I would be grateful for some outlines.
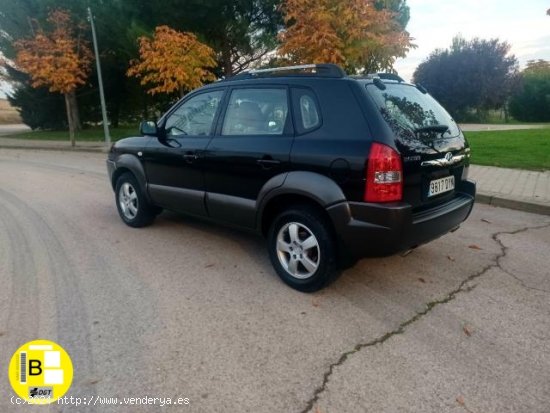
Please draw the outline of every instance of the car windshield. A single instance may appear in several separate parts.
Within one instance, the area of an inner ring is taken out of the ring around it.
[[[460,132],[458,126],[451,117],[439,103],[428,94],[424,94],[413,85],[384,83],[385,89],[381,89],[374,84],[367,84],[367,90],[374,99],[383,117],[398,136],[414,134],[418,132],[431,133],[435,136],[439,134],[441,138],[456,137]]]

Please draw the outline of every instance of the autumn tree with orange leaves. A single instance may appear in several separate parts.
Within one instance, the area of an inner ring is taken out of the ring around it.
[[[80,123],[75,91],[78,86],[85,84],[90,70],[90,64],[92,60],[92,55],[87,43],[83,40],[78,32],[82,27],[72,23],[69,13],[63,10],[55,10],[50,12],[47,20],[50,26],[50,31],[43,30],[36,21],[32,22],[38,26],[34,32],[33,37],[19,40],[14,43],[16,52],[15,63],[18,69],[30,76],[32,86],[36,88],[43,86],[48,87],[50,92],[64,94],[71,145],[75,146],[75,131],[80,128]]]
[[[127,73],[128,76],[132,76],[140,79],[141,84],[148,87],[148,93],[152,95],[159,93],[169,94],[177,91],[181,97],[186,92],[201,86],[204,82],[216,80],[210,69],[216,67],[215,53],[210,47],[200,42],[194,34],[186,32],[179,32],[166,26],[160,26],[156,28],[152,39],[145,36],[138,38],[140,59],[132,61]]]
[[[285,57],[297,63],[333,63],[341,65],[351,72],[362,70],[370,71],[391,69],[397,57],[404,57],[408,50],[414,46],[409,35],[398,22],[395,13],[387,9],[376,8],[374,0],[285,0],[283,4],[284,20],[288,28],[280,34],[281,45],[278,52],[280,56]]]

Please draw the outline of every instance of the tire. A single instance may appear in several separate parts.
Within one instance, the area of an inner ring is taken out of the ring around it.
[[[311,292],[318,291],[332,282],[339,275],[335,241],[329,223],[324,216],[313,208],[305,206],[295,206],[279,214],[272,223],[268,233],[268,251],[273,267],[284,282],[291,287],[302,292]]]
[[[151,224],[157,214],[157,209],[149,203],[144,195],[138,182],[133,174],[126,172],[119,177],[116,183],[115,190],[116,206],[121,219],[129,226],[136,228],[143,227]]]

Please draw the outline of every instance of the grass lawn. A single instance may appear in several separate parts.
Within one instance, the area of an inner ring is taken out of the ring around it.
[[[4,138],[29,139],[36,140],[69,140],[69,131],[30,131],[16,134],[1,136]],[[86,129],[76,133],[76,141],[104,141],[104,132],[102,127]],[[133,126],[122,126],[118,128],[110,128],[110,134],[113,141],[138,134],[138,125]]]
[[[464,132],[471,146],[471,151],[472,155],[471,162],[474,164],[513,168],[517,168],[533,170],[550,170],[550,128],[545,128],[541,129],[500,131]]]

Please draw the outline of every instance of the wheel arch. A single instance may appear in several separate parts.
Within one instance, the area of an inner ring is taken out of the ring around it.
[[[265,236],[273,219],[282,211],[292,205],[307,205],[317,210],[325,217],[334,231],[334,225],[326,209],[329,206],[346,200],[342,190],[333,180],[323,175],[311,172],[295,171],[287,174],[280,186],[268,188],[270,189],[260,197],[259,204],[257,222],[257,230]]]
[[[117,182],[121,175],[127,172],[131,173],[135,177],[139,184],[143,194],[144,194],[148,201],[151,201],[147,189],[147,185],[145,171],[143,166],[137,157],[133,155],[129,154],[123,154],[117,158],[116,162],[116,168],[113,173],[111,179],[111,183],[114,190]]]

